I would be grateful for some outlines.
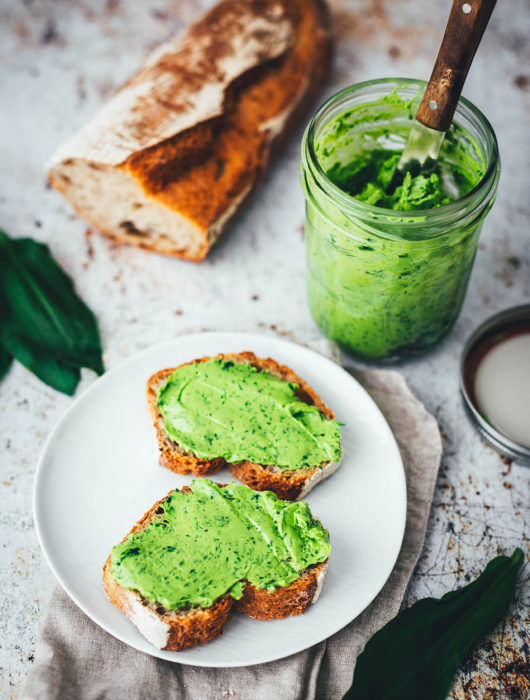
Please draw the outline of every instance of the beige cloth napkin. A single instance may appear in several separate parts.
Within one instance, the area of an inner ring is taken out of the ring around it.
[[[109,635],[83,614],[58,585],[53,592],[37,645],[35,663],[18,700],[139,700],[157,698],[184,700],[252,699],[257,700],[336,700],[341,698],[351,684],[356,659],[370,637],[398,612],[412,573],[421,552],[442,450],[440,434],[435,420],[412,393],[401,375],[393,371],[376,370],[360,372],[355,375],[374,399],[385,416],[398,442],[406,471],[408,506],[405,536],[396,565],[384,588],[370,606],[350,624],[330,638],[304,651],[278,661],[258,666],[224,669],[194,667],[160,660],[131,648]],[[325,355],[337,357],[336,352],[327,342],[312,346]]]

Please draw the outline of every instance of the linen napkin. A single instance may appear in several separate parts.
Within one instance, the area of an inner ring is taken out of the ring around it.
[[[350,624],[328,639],[304,651],[277,661],[257,666],[223,669],[188,666],[151,657],[120,642],[93,623],[69,598],[59,586],[55,588],[45,615],[35,654],[36,660],[18,700],[139,700],[157,698],[172,700],[217,700],[222,698],[264,700],[336,700],[341,698],[351,684],[356,659],[371,636],[397,614],[414,568],[421,552],[442,450],[441,437],[435,420],[411,391],[400,373],[386,370],[366,370],[354,374],[376,402],[390,425],[400,449],[406,474],[408,503],[405,535],[397,562],[385,586],[368,608]],[[310,345],[316,350],[340,362],[340,355],[336,347],[324,341]]]

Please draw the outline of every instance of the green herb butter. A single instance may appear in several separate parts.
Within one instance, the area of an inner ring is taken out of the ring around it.
[[[316,144],[317,156],[330,180],[348,194],[371,205],[399,211],[422,210],[432,209],[460,198],[476,186],[484,174],[485,167],[478,148],[469,134],[458,123],[453,123],[446,135],[437,161],[427,160],[423,167],[414,162],[406,173],[396,169],[408,135],[413,115],[412,101],[407,102],[399,97],[395,92],[380,99],[377,103],[346,111],[332,120]],[[391,122],[394,114],[402,114],[405,110],[409,110],[408,123]]]
[[[157,402],[168,435],[184,449],[203,459],[223,457],[232,464],[247,460],[264,465],[271,465],[293,470],[318,466],[326,462],[337,462],[340,457],[340,431],[338,421],[326,419],[315,406],[307,405],[296,396],[297,385],[283,381],[264,371],[257,371],[252,365],[223,360],[210,360],[203,363],[194,363],[177,368],[164,386],[160,389]]]
[[[421,168],[418,162],[405,174],[396,167],[406,143],[417,108],[419,95],[407,100],[394,92],[371,101],[350,104],[349,109],[330,109],[331,118],[315,131],[312,144],[319,168],[326,175],[325,186],[316,182],[309,167],[304,167],[303,179],[306,195],[307,294],[312,315],[320,329],[349,352],[369,360],[398,359],[430,349],[451,327],[461,307],[475,254],[480,227],[491,203],[478,206],[476,191],[487,171],[486,156],[459,114],[446,134],[437,162],[428,161]],[[305,160],[312,163],[311,149],[305,142]],[[351,197],[351,203],[343,198],[342,191]]]
[[[112,576],[123,587],[137,591],[146,598],[172,610],[190,605],[209,606],[228,591],[235,598],[240,598],[247,581],[258,588],[270,591],[289,585],[310,565],[324,561],[330,554],[329,534],[318,521],[314,521],[308,505],[304,502],[291,503],[280,500],[271,492],[256,492],[245,485],[232,483],[223,488],[208,479],[193,480],[190,493],[173,492],[162,502],[153,519],[145,529],[131,535],[111,551]]]
[[[335,165],[327,171],[328,177],[338,186],[349,194],[371,205],[398,210],[409,210],[434,208],[451,201],[451,197],[444,189],[444,181],[437,165],[431,165],[417,170],[414,175],[412,170],[405,173],[396,170],[401,155],[387,149],[381,149],[370,153],[368,158],[345,165]]]

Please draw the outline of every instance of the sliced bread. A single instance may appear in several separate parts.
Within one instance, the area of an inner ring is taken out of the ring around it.
[[[278,587],[274,590],[261,589],[246,581],[242,581],[242,591],[232,596],[230,590],[221,595],[208,606],[189,604],[176,609],[169,609],[159,602],[149,599],[133,587],[126,587],[117,581],[113,573],[112,552],[103,566],[103,584],[105,592],[110,602],[128,617],[151,643],[161,649],[178,651],[197,644],[209,642],[220,635],[232,606],[246,615],[257,620],[282,619],[286,617],[305,613],[309,605],[318,599],[322,586],[329,558],[311,564],[289,585]],[[157,502],[134,526],[121,542],[125,544],[130,537],[164,521],[166,500],[178,491],[173,491]],[[211,485],[212,493],[222,493],[227,486],[199,478],[191,487],[183,487],[180,493],[188,497],[198,482],[203,482],[207,490]],[[193,547],[193,541],[173,541],[175,549]],[[307,507],[305,513],[312,517],[306,504],[285,504],[279,508],[286,509]],[[318,521],[312,519],[311,526],[328,535]],[[242,485],[231,484],[238,489],[247,489]],[[329,539],[325,546],[323,552],[329,551]],[[299,520],[295,518],[292,522],[298,527]]]
[[[158,405],[158,396],[160,391],[177,368],[162,369],[150,377],[147,383],[147,397],[149,409],[153,419],[160,451],[160,461],[161,465],[179,474],[192,474],[196,476],[203,476],[214,473],[228,465],[232,475],[255,490],[271,490],[280,498],[286,500],[297,500],[305,497],[314,486],[334,473],[340,464],[340,459],[324,461],[318,464],[298,469],[285,469],[273,464],[261,464],[247,460],[234,463],[230,463],[223,457],[204,459],[184,449],[168,435],[163,416]],[[291,369],[270,358],[258,358],[252,351],[231,354],[219,354],[214,358],[204,357],[179,366],[207,362],[213,359],[252,365],[258,372],[265,371],[283,381],[297,386],[295,394],[302,402],[315,407],[326,420],[335,420],[335,415],[324,403],[312,388]]]

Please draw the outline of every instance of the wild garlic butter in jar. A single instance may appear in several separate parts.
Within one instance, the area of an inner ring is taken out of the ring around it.
[[[497,140],[490,124],[478,109],[462,97],[436,163],[429,163],[406,174],[395,173],[426,83],[405,79],[382,79],[354,85],[334,95],[322,106],[308,126],[303,140],[301,177],[306,200],[307,295],[312,316],[322,332],[348,352],[368,360],[397,360],[427,351],[451,329],[460,311],[469,279],[482,223],[495,199],[500,170]]]

